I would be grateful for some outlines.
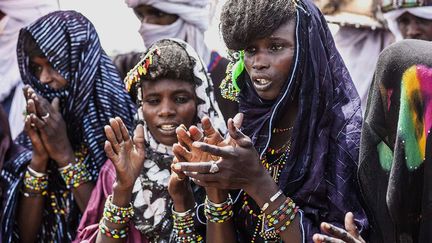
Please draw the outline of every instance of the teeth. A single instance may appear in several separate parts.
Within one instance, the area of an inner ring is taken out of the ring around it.
[[[161,129],[164,130],[171,130],[175,129],[175,126],[173,125],[161,125]]]
[[[256,80],[259,84],[264,85],[269,83],[272,81],[265,79],[256,79]]]

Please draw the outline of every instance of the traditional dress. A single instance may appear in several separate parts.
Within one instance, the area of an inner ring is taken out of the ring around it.
[[[135,215],[132,221],[128,237],[127,242],[143,242],[146,240],[150,242],[167,242],[170,240],[173,223],[171,212],[172,201],[169,195],[167,187],[170,176],[170,167],[173,158],[172,153],[172,148],[164,145],[155,140],[144,124],[147,145],[146,148],[146,158],[143,169],[134,186],[132,199]],[[197,111],[197,115],[198,127],[202,117],[207,116],[211,119],[213,125],[222,133],[226,133],[226,127],[218,106],[216,102],[211,80],[208,76],[203,62],[198,56],[191,46],[182,41],[172,39],[177,44],[184,48],[194,64],[193,71],[195,78],[195,92],[198,98]],[[105,164],[95,188],[92,193],[91,199],[86,211],[80,224],[78,237],[75,242],[95,242],[98,232],[98,223],[102,216],[105,201],[108,195],[112,194],[112,187],[115,180],[115,169],[111,162]],[[197,222],[197,228],[201,234],[205,234],[205,225],[206,219],[203,211],[203,207],[198,207],[200,210],[197,215],[201,218]],[[195,199],[200,202],[204,202],[205,191],[201,187],[193,186]],[[150,48],[151,51],[157,44]]]
[[[105,139],[103,127],[108,124],[110,118],[118,116],[122,118],[128,128],[132,128],[133,117],[136,108],[125,90],[114,66],[100,45],[97,33],[90,21],[80,14],[73,11],[58,11],[44,16],[26,28],[21,30],[18,45],[18,60],[22,79],[25,84],[29,84],[37,93],[50,101],[57,96],[61,101],[61,112],[67,127],[67,134],[74,151],[86,153],[83,162],[90,173],[93,181],[97,180],[100,169],[107,159],[103,147]],[[69,242],[74,238],[81,214],[70,190],[66,186],[58,171],[58,167],[55,161],[50,160],[48,167],[49,182],[41,229],[38,235],[38,242]],[[19,200],[19,191],[29,160],[17,159],[5,164],[2,174],[2,180],[6,181],[5,207],[3,213],[2,229],[4,242],[15,242],[19,241],[16,210]],[[68,82],[66,87],[59,90],[55,90],[41,83],[30,70],[28,53],[24,52],[24,44],[28,38],[32,38],[55,70],[61,74]],[[16,141],[31,150],[31,141],[25,134],[21,134]]]
[[[288,105],[294,97],[298,97],[298,111],[291,138],[291,145],[283,157],[264,161],[282,191],[299,206],[300,227],[304,242],[312,242],[313,234],[319,232],[319,224],[324,221],[343,227],[345,213],[354,212],[360,232],[368,228],[368,222],[359,198],[356,175],[360,139],[361,117],[360,100],[349,74],[337,50],[324,18],[315,5],[309,1],[298,1],[296,7],[296,48],[289,78],[283,86],[278,97],[272,101],[262,100],[254,89],[247,72],[243,72],[237,81],[241,89],[239,96],[240,111],[244,113],[243,130],[252,140],[261,157],[265,158],[272,136],[273,128],[279,119],[290,109]],[[232,195],[233,200],[239,197],[235,205],[234,218],[239,242],[264,242],[260,234],[262,221],[258,218],[261,210],[246,193]]]
[[[367,207],[371,224],[370,242],[432,242],[432,160],[430,132],[432,127],[432,46],[430,42],[415,40],[398,42],[384,50],[379,59],[369,97],[361,138],[359,177],[361,188]]]

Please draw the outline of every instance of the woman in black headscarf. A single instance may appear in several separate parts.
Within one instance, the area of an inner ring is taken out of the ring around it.
[[[350,211],[359,219],[357,223],[361,232],[368,227],[367,219],[358,199],[355,174],[357,163],[361,123],[360,100],[345,66],[335,47],[331,34],[322,15],[312,2],[284,0],[270,1],[231,0],[227,2],[222,13],[222,30],[225,42],[230,49],[240,51],[237,62],[232,68],[231,82],[226,83],[227,91],[238,97],[240,110],[244,115],[242,131],[237,130],[232,119],[228,123],[231,138],[224,142],[220,140],[210,140],[209,131],[203,130],[207,135],[207,142],[220,145],[215,146],[204,143],[195,143],[192,147],[211,153],[214,161],[203,163],[181,163],[173,166],[179,173],[183,171],[201,185],[207,187],[208,200],[206,206],[208,221],[207,239],[248,242],[261,242],[265,240],[283,240],[287,242],[312,241],[312,235],[319,231],[319,224],[326,220],[338,225],[343,224],[345,214]],[[224,210],[218,206],[233,204],[234,219],[230,220],[212,209]],[[230,200],[225,189],[242,189],[232,194]],[[182,156],[187,159],[189,153],[183,149]]]
[[[69,242],[74,238],[81,214],[85,209],[100,169],[107,159],[103,147],[105,139],[103,127],[109,122],[109,118],[118,116],[122,118],[128,128],[132,129],[133,115],[136,109],[132,101],[126,92],[114,66],[102,48],[96,31],[90,21],[82,15],[73,11],[57,11],[42,17],[29,26],[21,30],[17,48],[18,62],[23,82],[29,86],[23,91],[27,99],[27,107],[26,124],[28,132],[19,136],[17,142],[32,151],[32,159],[22,160],[18,159],[5,163],[2,179],[5,183],[6,189],[2,214],[2,241],[7,242],[27,241],[50,242]]]

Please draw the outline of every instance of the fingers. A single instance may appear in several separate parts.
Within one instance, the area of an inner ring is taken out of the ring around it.
[[[242,147],[249,147],[253,146],[252,142],[249,137],[248,137],[245,135],[236,127],[233,119],[229,119],[227,123],[228,125],[228,131],[231,138],[235,140],[238,145]],[[243,113],[238,113],[241,114]]]
[[[52,109],[53,107],[54,111],[60,112],[60,102],[59,97],[58,99],[57,97],[53,99],[51,103]]]
[[[117,142],[120,143],[123,141],[123,137],[121,133],[120,126],[116,119],[112,118],[110,118],[109,123],[110,121],[110,125]]]
[[[189,172],[194,172],[198,173],[205,174],[209,173],[211,167],[214,162],[213,161],[211,162],[204,162],[194,163],[182,162],[174,164],[174,169],[180,171],[184,172],[187,176]]]
[[[36,114],[36,109],[34,101],[32,99],[28,99],[27,104],[27,113],[30,114]]]
[[[234,123],[234,126],[239,129],[241,128],[243,122],[244,114],[242,113],[237,113],[233,119]]]
[[[41,131],[45,130],[46,126],[46,124],[43,120],[38,118],[35,114],[30,114],[30,122],[36,126],[36,128],[37,128]]]
[[[183,180],[187,178],[187,177],[182,171],[175,168],[174,164],[178,163],[179,161],[180,160],[176,157],[175,156],[171,165],[172,174],[173,172],[176,176],[178,181],[179,180]]]
[[[192,145],[196,148],[200,149],[201,151],[206,152],[212,155],[222,157],[230,157],[235,156],[234,152],[234,148],[232,146],[220,147],[201,142],[194,142]]]
[[[184,159],[178,161],[185,162],[191,162],[192,158],[193,157],[191,152],[187,151],[186,148],[185,148],[179,144],[177,144],[177,143],[173,145],[173,152],[175,156],[179,159]]]
[[[122,135],[122,139],[125,141],[129,141],[130,139],[130,137],[127,129],[125,125],[120,117],[116,117],[115,119],[119,125],[121,134]]]
[[[217,132],[214,128],[211,122],[209,117],[208,116],[204,116],[202,119],[202,128],[205,136],[210,137],[210,136],[214,136]]]
[[[313,242],[316,243],[344,243],[344,241],[334,238],[325,235],[319,234],[314,234],[313,237]]]
[[[120,149],[119,147],[119,143],[113,130],[111,126],[107,125],[103,127],[108,141],[110,144],[112,148],[114,148],[115,153],[119,153]]]
[[[191,126],[189,129],[189,133],[192,140],[195,141],[203,141],[204,137],[204,135],[199,128],[195,126]]]
[[[339,242],[356,243],[355,237],[354,239],[353,236],[349,235],[348,232],[343,229],[340,228],[328,223],[322,223],[321,225],[321,229],[326,233],[330,235],[335,238],[342,240],[342,241]]]
[[[138,150],[144,152],[145,148],[145,141],[144,132],[144,128],[142,124],[138,124],[134,131],[134,136],[133,138],[134,144]]]
[[[108,158],[113,162],[113,163],[115,167],[118,160],[118,155],[114,152],[113,147],[109,141],[105,141],[104,148],[104,150]]]
[[[345,228],[349,234],[356,238],[359,238],[360,236],[359,232],[354,220],[354,216],[353,213],[349,212],[348,212],[345,217]]]
[[[192,143],[194,142],[191,138],[184,126],[180,126],[176,128],[176,132],[178,141],[180,144],[188,149],[191,149],[192,147]]]
[[[36,108],[37,115],[40,117],[46,116],[46,114],[51,112],[51,105],[47,100],[42,97],[38,96],[36,93],[32,93],[31,95],[31,99],[34,100]]]

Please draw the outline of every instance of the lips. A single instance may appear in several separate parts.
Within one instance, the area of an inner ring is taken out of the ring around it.
[[[266,91],[270,88],[272,83],[273,83],[270,79],[262,78],[254,78],[253,80],[253,84],[256,90],[261,92]]]
[[[165,124],[162,124],[157,126],[158,131],[162,134],[167,136],[171,136],[175,135],[175,131],[178,126],[178,124],[174,123],[169,123]]]

